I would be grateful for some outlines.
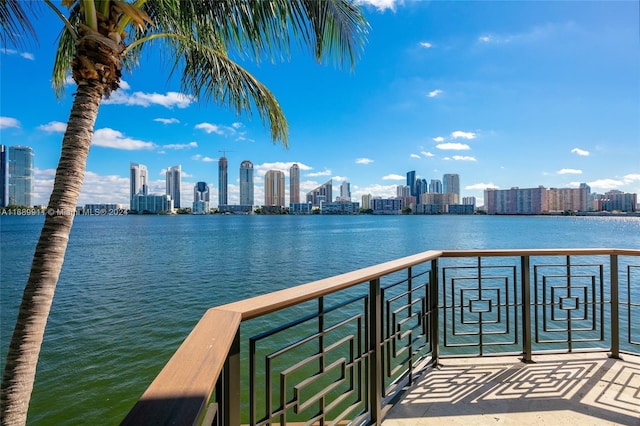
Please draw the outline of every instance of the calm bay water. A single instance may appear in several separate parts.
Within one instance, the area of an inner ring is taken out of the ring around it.
[[[426,216],[134,216],[108,217],[78,216],[75,222],[45,336],[29,416],[29,424],[118,424],[198,320],[208,308],[432,249],[539,248],[568,248],[599,247],[640,248],[640,218],[564,217]],[[42,222],[42,217],[0,216],[0,355],[3,369],[10,337]]]

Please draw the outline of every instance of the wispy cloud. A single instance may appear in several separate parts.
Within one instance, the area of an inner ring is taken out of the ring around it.
[[[18,55],[25,59],[33,61],[34,59],[35,61],[35,57],[32,53],[26,52],[18,52],[17,50],[2,48],[0,51],[5,54],[8,55]]]
[[[125,136],[119,131],[108,128],[104,128],[95,131],[92,140],[92,145],[117,149],[126,150],[148,150],[157,148],[155,143],[138,140]]]
[[[496,185],[492,183],[477,183],[471,185],[465,186],[466,191],[467,190],[475,190],[494,189],[498,189],[500,188]]]
[[[582,174],[582,170],[576,169],[566,168],[564,168],[556,172],[560,175],[569,174]]]
[[[402,181],[406,179],[406,177],[401,175],[395,174],[391,174],[389,175],[383,176],[382,180],[398,180]]]
[[[570,151],[580,156],[589,156],[590,154],[590,152],[579,148],[575,148]]]
[[[168,118],[170,119],[164,118],[155,118],[153,121],[159,122],[165,124],[176,124],[181,122],[178,119],[174,118]]]
[[[439,137],[435,137],[434,136],[433,141],[438,142],[444,142],[445,138],[441,136],[437,136]]]
[[[464,139],[471,140],[476,138],[476,133],[470,132],[459,131],[455,131],[451,133],[451,137],[454,139]]]
[[[460,161],[477,161],[475,157],[471,156],[463,156],[456,155],[452,156],[453,160]]]
[[[443,92],[443,91],[439,89],[435,89],[437,90],[430,91],[427,96],[430,98],[433,98],[438,96],[442,94]]]
[[[434,157],[435,155],[433,153],[426,151],[421,151],[421,154],[426,157]]]
[[[137,92],[129,94],[122,83],[120,89],[112,93],[109,98],[104,100],[102,104],[111,104],[148,107],[152,105],[159,105],[171,109],[175,107],[182,109],[187,107],[195,100],[192,96],[177,92],[167,92],[166,94]]]
[[[307,177],[316,177],[327,176],[331,176],[332,173],[330,169],[326,169],[326,170],[318,172],[310,173],[306,174]]]
[[[355,160],[356,164],[362,164],[366,165],[374,162],[374,160],[367,158],[359,158]]]
[[[456,143],[450,142],[448,143],[444,143],[438,144],[437,143],[436,148],[443,150],[469,150],[470,146],[466,144],[462,143]]]
[[[198,146],[197,142],[194,141],[186,144],[171,144],[163,145],[162,148],[165,149],[181,150],[184,149],[197,148]]]
[[[206,162],[215,162],[219,160],[207,156],[203,156],[200,154],[196,154],[190,157],[192,160]]]
[[[0,116],[0,129],[9,128],[20,128],[20,123],[17,119],[10,117],[6,117],[2,116],[1,118]]]
[[[202,130],[208,134],[214,133],[219,135],[226,136],[234,136],[238,134],[238,130],[243,126],[241,123],[233,123],[229,126],[204,122],[193,126],[197,129]],[[240,134],[240,139],[247,140],[247,139],[243,137],[243,133]]]
[[[348,178],[344,176],[333,176],[332,179],[334,181],[341,182],[348,181]]]
[[[622,179],[605,178],[589,182],[588,181],[588,185],[593,189],[599,190],[601,191],[618,190],[624,187],[624,186],[633,184],[640,181],[640,173],[633,173],[625,175]]]
[[[292,162],[270,162],[259,164],[254,164],[254,171],[260,176],[264,176],[268,170],[278,170],[283,172],[288,177],[289,170],[293,164],[297,164],[301,171],[305,171],[312,170],[312,167],[300,162],[290,161]],[[331,171],[329,170],[318,176],[331,176]]]
[[[502,44],[525,43],[531,43],[541,41],[549,38],[560,33],[566,33],[574,30],[576,25],[571,22],[565,23],[550,23],[543,25],[533,27],[527,31],[519,33],[507,34],[498,34],[492,33],[488,34],[484,34],[478,37],[478,42],[482,44],[494,44],[498,45]]]
[[[420,155],[412,153],[411,155],[410,153],[410,157],[412,158],[415,158],[420,159],[421,157]]]
[[[44,125],[38,126],[38,129],[51,133],[63,133],[65,132],[67,127],[67,123],[60,122],[56,121],[52,121]]]
[[[421,41],[423,42],[419,42],[419,46],[423,48],[428,48],[426,49],[433,47],[433,44],[429,42],[425,41]]]
[[[388,10],[395,11],[397,4],[402,4],[404,0],[357,0],[357,2],[366,5],[370,5],[376,8],[378,11],[383,12],[388,9]]]

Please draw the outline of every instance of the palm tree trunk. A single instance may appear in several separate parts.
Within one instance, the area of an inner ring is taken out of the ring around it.
[[[35,252],[29,277],[24,291],[16,325],[11,340],[1,386],[1,397],[0,416],[3,425],[22,425],[26,423],[29,402],[35,379],[36,368],[47,320],[62,266],[78,199],[85,175],[86,163],[92,138],[93,129],[104,90],[104,85],[93,82],[78,86],[67,127],[62,143],[61,155],[56,173],[53,190],[50,198],[43,228]]]

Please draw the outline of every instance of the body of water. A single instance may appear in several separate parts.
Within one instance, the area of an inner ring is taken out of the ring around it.
[[[29,417],[29,424],[118,424],[206,310],[211,307],[323,278],[432,249],[553,248],[584,248],[593,247],[640,248],[640,218],[610,217],[386,216],[217,216],[133,216],[111,217],[80,216],[76,218],[43,343]],[[3,369],[9,341],[43,221],[42,217],[0,216],[0,320],[1,360]]]

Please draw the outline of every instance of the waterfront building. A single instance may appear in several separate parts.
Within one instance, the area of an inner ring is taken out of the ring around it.
[[[306,201],[312,204],[313,207],[321,207],[323,203],[332,201],[332,180],[330,180],[322,185],[316,188],[307,194]]]
[[[430,182],[428,192],[433,193],[441,193],[443,192],[442,187],[442,183],[441,181],[436,179],[432,179]]]
[[[133,211],[133,200],[134,196],[139,195],[148,195],[148,174],[146,166],[140,164],[134,163],[130,163],[130,207]]]
[[[473,215],[475,210],[474,205],[470,204],[450,204],[448,205],[447,206],[447,213],[451,214],[466,215]]]
[[[167,194],[137,194],[133,196],[130,211],[140,214],[149,214],[168,213],[172,212],[174,208],[173,201]]]
[[[457,204],[460,196],[460,180],[458,174],[444,174],[443,179],[443,193],[447,193],[456,194],[458,198],[455,203]]]
[[[210,189],[206,182],[197,182],[194,187],[194,191],[192,209],[192,214],[208,214],[210,207],[209,208],[210,200]]]
[[[350,185],[347,181],[343,181],[340,186],[340,195],[337,201],[343,201],[350,202],[351,200],[351,196]]]
[[[547,195],[548,199],[548,211],[551,212],[578,211],[587,211],[589,203],[589,195],[586,187],[581,187],[579,188],[550,188]]]
[[[484,192],[485,205],[487,209],[487,214],[540,214],[548,211],[548,204],[547,191],[542,185],[537,188],[526,188],[522,189],[515,187],[507,190],[487,189]]]
[[[472,205],[475,211],[476,203],[476,197],[474,196],[469,196],[467,197],[463,197],[462,200],[462,204],[465,205]]]
[[[321,214],[342,215],[350,215],[359,214],[360,206],[359,202],[343,201],[337,201],[335,202],[331,202],[323,203],[321,210]]]
[[[372,202],[373,198],[371,194],[363,194],[361,198],[361,205],[364,210],[372,209]]]
[[[293,164],[289,171],[289,184],[290,182],[289,194],[290,204],[296,204],[300,203],[300,170],[298,164]]]
[[[8,179],[6,147],[5,145],[0,144],[0,208],[8,206]]]
[[[222,205],[217,208],[220,213],[243,214],[248,214],[252,213],[253,209],[253,205]]]
[[[33,206],[34,201],[33,186],[34,173],[33,162],[34,153],[30,147],[22,146],[11,146],[9,149],[8,172],[8,205]]]
[[[289,213],[291,214],[298,215],[311,214],[312,212],[312,204],[310,203],[290,203],[289,208]]]
[[[420,204],[432,206],[437,206],[437,208],[433,207],[425,207],[421,212],[422,214],[443,213],[448,213],[448,206],[458,204],[458,194],[452,193],[426,193],[421,195]]]
[[[180,204],[181,195],[180,191],[181,185],[181,165],[177,165],[169,168],[166,173],[166,194],[170,196],[174,203],[174,208],[181,208],[181,202]]]
[[[598,210],[611,212],[615,211],[626,212],[637,212],[637,194],[633,193],[624,193],[617,190],[613,190],[604,194],[598,201]]]
[[[401,213],[402,207],[402,200],[397,198],[381,199],[383,198],[373,198],[373,214],[380,215],[396,215]]]
[[[228,184],[227,180],[228,178],[227,165],[227,161],[226,157],[222,156],[219,160],[218,181],[218,204],[219,206],[228,204]]]
[[[270,207],[274,206],[283,207],[285,206],[285,178],[283,172],[276,170],[268,170],[265,175],[265,185],[264,189],[265,193],[265,206]]]
[[[411,189],[409,186],[405,186],[399,185],[396,188],[396,196],[400,198],[402,197],[406,197],[411,196]]]
[[[239,179],[240,189],[240,205],[249,206],[254,206],[254,170],[253,165],[251,161],[246,160],[241,163],[240,168],[240,175]]]

